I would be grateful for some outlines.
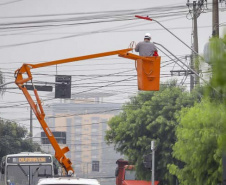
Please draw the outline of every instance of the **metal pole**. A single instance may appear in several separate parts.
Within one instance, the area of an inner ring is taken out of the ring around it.
[[[151,19],[154,21],[164,28],[166,30],[176,38],[182,43],[196,54],[198,55],[198,54],[194,49],[189,46],[182,40],[167,28],[161,24],[161,23],[154,19]]]
[[[152,155],[152,179],[151,177],[152,181],[152,184],[150,185],[154,185],[155,179],[155,141],[151,141],[151,145]]]
[[[147,20],[156,22],[158,24],[162,27],[177,39],[187,47],[195,53],[200,57],[203,58],[203,57],[198,55],[198,54],[193,48],[188,45],[182,40],[167,28],[158,21],[154,19],[148,17],[144,17],[136,15],[135,17]]]
[[[213,0],[212,3],[213,8],[212,12],[213,10],[212,15],[212,30],[213,36],[219,37],[219,15],[218,4],[218,0]]]
[[[199,76],[199,74],[189,66],[181,60],[166,48],[162,45],[158,43],[154,42],[153,43],[160,46],[166,50],[167,51],[179,61],[185,66],[189,69],[197,76],[201,79],[204,80],[202,81],[209,85],[209,82],[204,79],[203,77]],[[212,87],[217,93],[218,91]]]
[[[32,143],[33,133],[33,120],[32,113],[32,109],[30,106],[30,133],[31,141]]]

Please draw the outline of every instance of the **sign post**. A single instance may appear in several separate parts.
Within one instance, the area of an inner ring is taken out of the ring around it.
[[[154,185],[155,177],[154,178],[155,173],[154,175],[155,170],[154,172],[155,168],[155,141],[151,141],[151,145],[152,155],[152,178],[151,176],[152,181],[152,185]]]

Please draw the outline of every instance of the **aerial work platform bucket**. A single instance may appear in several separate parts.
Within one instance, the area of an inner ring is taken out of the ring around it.
[[[160,86],[160,63],[161,57],[157,56],[159,57],[147,57],[147,58],[152,60],[137,59],[137,70],[138,88],[139,90],[148,91],[158,91]]]

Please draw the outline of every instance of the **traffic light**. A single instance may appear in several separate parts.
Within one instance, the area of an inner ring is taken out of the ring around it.
[[[148,154],[144,156],[144,160],[143,163],[145,168],[150,169],[151,169],[152,165],[152,153]]]
[[[55,88],[55,98],[71,98],[71,76],[63,75],[56,75],[55,83],[56,81]]]

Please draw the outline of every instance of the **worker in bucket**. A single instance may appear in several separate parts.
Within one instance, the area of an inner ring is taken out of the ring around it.
[[[144,37],[144,41],[140,42],[136,45],[135,50],[135,51],[140,53],[138,54],[141,56],[158,56],[157,49],[155,45],[151,42],[150,43],[151,38],[150,33],[146,33]]]

